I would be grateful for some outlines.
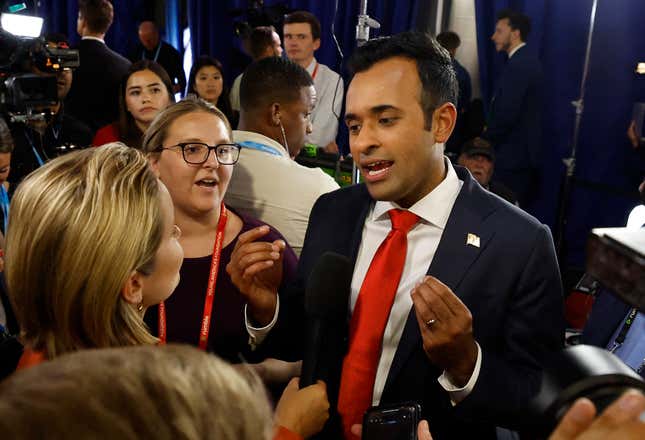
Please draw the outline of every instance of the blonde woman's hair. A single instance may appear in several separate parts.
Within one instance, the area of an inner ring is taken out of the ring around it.
[[[158,341],[148,331],[136,306],[123,300],[122,289],[135,269],[145,275],[152,272],[156,252],[161,242],[163,225],[159,183],[141,152],[119,143],[113,143],[68,154],[51,161],[28,176],[18,188],[12,200],[7,239],[5,274],[10,298],[16,313],[24,343],[52,358],[64,353],[86,348],[99,348],[154,343]]]
[[[231,126],[225,115],[217,108],[206,101],[196,97],[190,94],[188,97],[178,103],[172,104],[159,113],[145,132],[142,143],[142,150],[147,153],[151,154],[155,153],[158,148],[162,146],[168,134],[168,129],[175,120],[189,113],[203,112],[212,114],[221,119],[225,126],[229,140],[232,140],[232,131]]]
[[[171,344],[163,347],[150,346],[78,351],[27,369],[19,371],[0,384],[0,430],[5,438],[36,439],[129,439],[186,440],[214,439],[219,440],[267,440],[271,438],[272,418],[267,396],[260,379],[249,370],[241,372],[215,356],[191,347]]]

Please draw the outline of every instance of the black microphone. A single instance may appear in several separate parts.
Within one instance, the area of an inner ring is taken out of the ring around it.
[[[324,379],[330,366],[326,364],[335,358],[334,353],[343,345],[344,329],[347,314],[352,275],[352,265],[347,257],[333,252],[326,252],[317,261],[309,277],[305,294],[305,311],[307,319],[305,349],[300,380],[300,388],[314,384],[319,379]]]

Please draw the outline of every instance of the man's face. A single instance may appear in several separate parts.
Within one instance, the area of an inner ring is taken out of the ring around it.
[[[436,142],[445,142],[453,129],[456,113],[452,104],[444,104],[432,114],[432,130],[427,130],[420,101],[421,85],[415,61],[398,56],[377,63],[367,70],[356,74],[350,84],[346,99],[346,122],[349,132],[350,150],[371,195],[375,200],[392,201],[403,207],[409,207],[430,192],[444,177],[443,147]]]
[[[505,18],[497,21],[494,34],[491,36],[491,40],[494,42],[497,52],[508,51],[511,45],[513,35],[513,31],[514,32],[518,33],[519,31],[514,31],[511,29],[508,18]]]
[[[494,169],[494,165],[491,159],[484,155],[480,154],[475,154],[471,155],[465,154],[461,154],[458,159],[458,163],[468,169],[476,180],[484,187],[487,187],[490,182]]]
[[[156,48],[159,42],[159,35],[157,30],[154,25],[150,22],[144,22],[140,25],[138,33],[141,44],[148,50],[152,50]]]
[[[285,24],[283,29],[285,48],[288,57],[291,61],[298,62],[306,61],[313,57],[314,51],[318,49],[320,45],[320,39],[313,40],[310,23],[291,23],[289,24]]]
[[[300,88],[300,95],[298,100],[286,104],[282,104],[280,108],[280,120],[284,129],[289,149],[289,153],[292,158],[298,155],[305,142],[306,136],[312,132],[311,118],[310,118],[315,102],[315,90],[313,86]]]

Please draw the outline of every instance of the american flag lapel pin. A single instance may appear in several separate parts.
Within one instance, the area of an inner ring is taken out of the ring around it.
[[[470,233],[468,233],[466,243],[467,245],[471,245],[478,248],[480,247],[480,237],[474,234]]]

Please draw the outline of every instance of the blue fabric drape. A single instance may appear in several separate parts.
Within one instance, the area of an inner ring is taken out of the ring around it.
[[[182,52],[183,47],[181,39],[181,32],[179,19],[180,17],[179,4],[179,0],[166,0],[165,5],[166,20],[165,23],[165,40],[179,51]]]
[[[577,157],[576,182],[569,206],[569,219],[565,237],[568,245],[564,264],[583,267],[588,233],[592,227],[623,226],[628,212],[636,203],[636,188],[642,176],[642,161],[629,146],[625,135],[634,101],[645,101],[645,78],[636,76],[633,69],[645,53],[645,38],[640,38],[645,17],[645,3],[640,0],[599,0],[598,5],[585,98],[585,107],[581,123]],[[545,223],[554,226],[560,185],[564,171],[561,159],[569,156],[575,115],[570,102],[579,98],[591,9],[593,0],[575,0],[564,2],[556,0],[475,0],[481,88],[484,102],[489,104],[495,80],[501,72],[504,56],[496,53],[490,38],[494,30],[496,14],[502,8],[509,7],[530,15],[533,27],[526,46],[536,53],[542,62],[545,77],[543,123],[543,174],[539,203],[534,207],[534,214]]]
[[[114,16],[113,22],[105,38],[107,45],[112,49],[126,57],[135,46],[138,40],[137,31],[137,25],[145,16],[144,0],[113,0]],[[73,46],[80,41],[80,37],[77,33],[76,20],[78,13],[78,0],[59,0],[55,1],[37,1],[33,11],[28,11],[45,19],[43,33],[52,32],[60,32],[66,34]]]

